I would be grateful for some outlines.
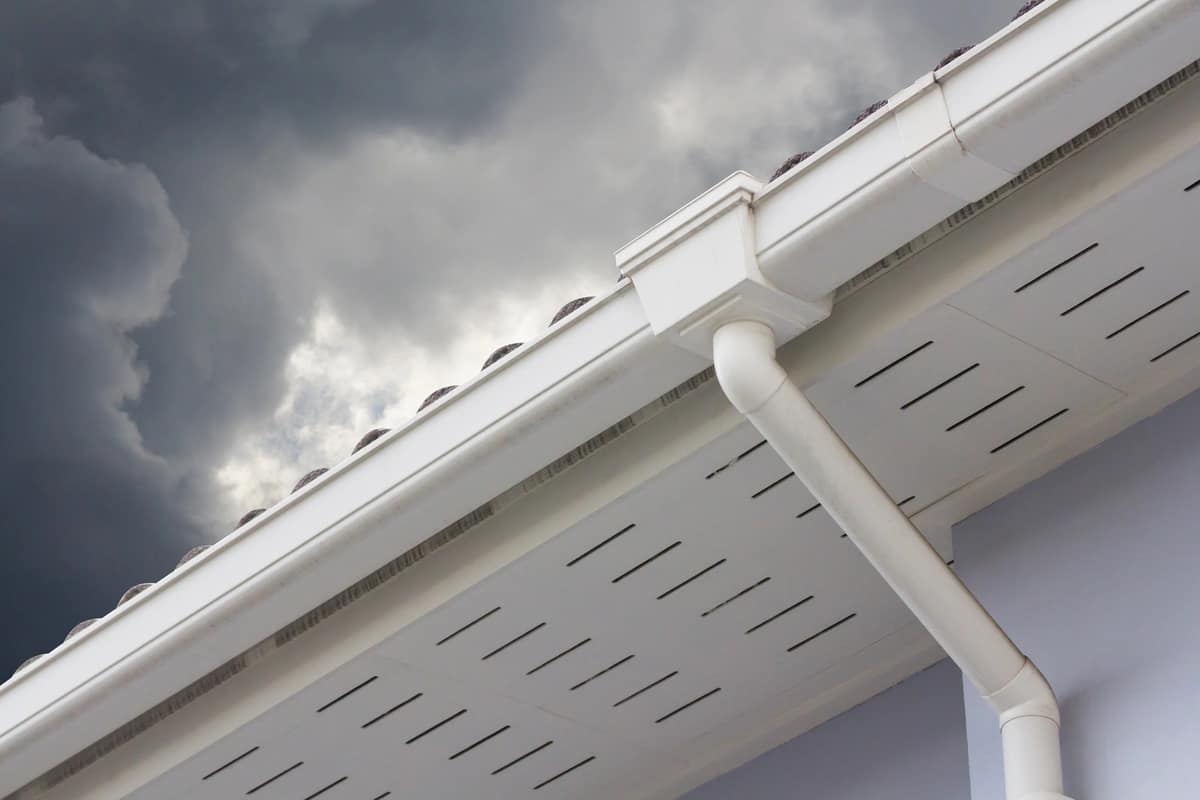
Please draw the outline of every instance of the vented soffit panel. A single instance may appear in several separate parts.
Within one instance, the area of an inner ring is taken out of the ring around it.
[[[497,797],[668,798],[854,704],[939,657],[937,649],[794,477],[729,406],[705,372],[665,403],[543,478],[518,485],[422,563],[378,575],[273,638],[254,663],[213,680],[60,768],[16,797],[267,798]],[[880,272],[841,300],[831,318],[781,350],[781,360],[947,560],[953,560],[947,525],[1196,386],[1200,355],[1200,230],[1200,81],[1190,80],[1039,176]]]

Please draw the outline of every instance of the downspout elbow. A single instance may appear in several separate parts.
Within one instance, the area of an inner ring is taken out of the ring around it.
[[[1046,718],[1058,725],[1060,721],[1058,704],[1052,689],[1046,679],[1033,663],[1027,658],[1020,671],[1002,688],[983,697],[998,715],[1001,729],[1010,721],[1022,717],[1036,716]]]
[[[772,329],[763,323],[751,321],[726,323],[715,332],[713,340],[714,363],[718,381],[729,400],[742,415],[752,414],[763,406],[782,386],[787,379],[787,374],[775,360],[776,343]]]
[[[1015,677],[999,690],[983,697],[997,713],[1003,749],[1006,795],[1013,800],[1069,800],[1062,792],[1062,763],[1060,749],[1060,721],[1058,705],[1051,687],[1037,668],[1027,659]]]

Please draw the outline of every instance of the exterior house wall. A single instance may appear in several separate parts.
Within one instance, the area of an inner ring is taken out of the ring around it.
[[[1063,714],[1064,765],[1067,795],[1088,800],[1200,796],[1195,773],[1200,739],[1200,497],[1200,393],[1196,393],[955,526],[955,556],[959,574],[1012,637],[1040,667],[1058,694]],[[999,736],[994,717],[970,686],[965,687],[972,800],[1003,800]]]
[[[821,798],[825,800],[967,800],[969,787],[960,672],[946,659],[855,708],[685,795],[688,800],[777,800],[781,798]]]

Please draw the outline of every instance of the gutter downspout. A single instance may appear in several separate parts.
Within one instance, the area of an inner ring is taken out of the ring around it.
[[[713,336],[713,353],[718,381],[732,404],[753,424],[965,674],[997,713],[1002,735],[1007,800],[1068,800],[1063,793],[1058,706],[1051,687],[1030,660],[1020,651],[930,545],[861,462],[775,360],[776,336],[769,325],[752,321],[732,321],[718,328]]]

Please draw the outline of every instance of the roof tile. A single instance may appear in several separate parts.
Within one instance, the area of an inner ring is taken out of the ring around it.
[[[184,554],[176,565],[176,569],[182,566],[202,553],[211,547],[211,545],[204,544],[191,548]],[[257,512],[262,510],[256,509]]]
[[[519,347],[524,343],[517,342],[504,345],[498,348],[490,354],[482,366],[481,370],[485,370],[508,355]]]
[[[45,654],[39,654],[31,657],[22,662],[13,673],[14,676],[19,673],[27,667],[30,666],[37,661],[44,658]]]
[[[137,584],[130,588],[122,595],[117,604],[117,607],[120,607],[154,585],[151,581]]]
[[[328,467],[322,467],[311,471],[305,474],[296,484],[292,489],[292,493],[295,493],[324,474],[328,471]]]
[[[551,320],[550,325],[551,327],[584,306],[595,298],[592,296],[585,296],[570,301],[561,307]]]
[[[887,98],[876,101],[865,108],[857,115],[847,128],[852,128],[862,122],[881,109],[888,105]]]
[[[1013,18],[1015,20],[1026,14],[1042,3],[1045,0],[1027,0],[1027,2],[1023,3]]]
[[[457,385],[448,385],[435,390],[426,397],[417,409],[418,413],[441,398],[458,388]]]
[[[352,451],[351,456],[372,443],[385,434],[389,432],[390,428],[376,428],[369,431],[357,442]]]
[[[948,65],[973,48],[974,45],[966,45],[953,50],[940,60],[934,68],[935,71],[940,69]]]
[[[790,157],[781,165],[775,171],[769,180],[773,181],[780,177],[813,155],[813,151],[803,151]]]
[[[64,639],[64,641],[69,640],[76,635],[89,627],[98,621],[98,618],[91,618],[78,623],[70,630]]]
[[[268,509],[259,507],[261,508],[255,508],[245,513],[238,521],[235,529],[243,526],[265,512]]]

